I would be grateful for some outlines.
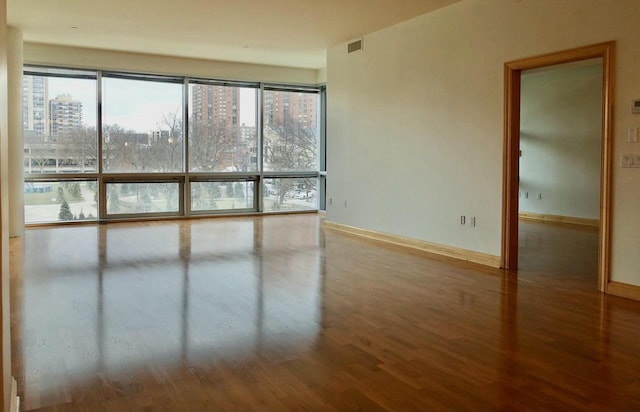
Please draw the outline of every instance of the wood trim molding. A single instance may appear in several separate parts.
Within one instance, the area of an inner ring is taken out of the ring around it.
[[[517,269],[518,243],[518,206],[520,123],[520,88],[521,72],[525,70],[595,58],[602,58],[603,63],[602,104],[601,171],[600,182],[600,217],[598,261],[598,289],[603,292],[607,290],[610,277],[612,187],[613,121],[615,54],[615,40],[588,46],[507,62],[504,66],[504,136],[502,230],[502,253],[501,257],[502,267],[506,269]]]
[[[613,295],[618,296],[640,301],[640,286],[633,285],[614,281],[608,282],[606,293]]]
[[[516,269],[518,260],[518,209],[519,173],[520,114],[521,92],[521,72],[513,69],[507,62],[504,72],[505,91],[504,98],[505,105],[504,124],[503,174],[502,237],[501,267],[507,269]]]
[[[542,222],[560,223],[585,226],[597,228],[601,225],[598,219],[594,219],[577,217],[557,215],[547,214],[540,214],[532,212],[519,212],[519,219],[524,220]]]
[[[466,261],[494,268],[500,267],[500,257],[493,255],[483,253],[455,247],[420,240],[351,226],[329,221],[324,221],[324,228],[360,237],[393,245],[447,257],[459,260]]]

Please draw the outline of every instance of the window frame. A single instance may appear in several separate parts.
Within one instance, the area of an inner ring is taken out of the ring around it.
[[[93,69],[59,67],[25,63],[23,70],[24,75],[87,79],[96,80],[96,115],[97,163],[95,172],[77,173],[25,173],[23,182],[96,180],[97,184],[97,215],[95,220],[87,221],[91,223],[96,222],[155,219],[162,218],[174,219],[179,218],[248,214],[308,213],[323,210],[325,193],[324,186],[326,178],[326,87],[322,85],[307,85],[228,80],[199,77]],[[183,170],[178,172],[126,173],[104,171],[103,146],[103,126],[104,121],[103,92],[104,86],[103,77],[180,84],[182,88],[182,158]],[[256,89],[256,170],[248,172],[208,172],[190,171],[189,156],[189,110],[192,97],[190,91],[190,84],[199,84]],[[319,128],[318,147],[318,170],[288,171],[264,171],[264,97],[265,91],[319,93],[318,115]],[[158,212],[121,214],[107,213],[107,185],[115,183],[175,183],[179,183],[179,210],[175,212]],[[264,180],[276,178],[310,178],[318,180],[316,208],[312,210],[290,211],[264,211],[263,198]],[[231,182],[250,181],[254,183],[253,198],[253,207],[240,209],[192,210],[191,182]],[[63,225],[69,222],[48,222],[30,223],[25,225]]]

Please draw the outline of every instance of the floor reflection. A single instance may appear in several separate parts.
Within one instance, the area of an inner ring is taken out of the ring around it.
[[[298,351],[312,344],[318,333],[321,306],[322,250],[318,236],[318,220],[309,225],[292,239],[278,226],[255,218],[226,220],[203,220],[197,223],[171,222],[158,223],[150,229],[133,224],[37,229],[27,230],[24,242],[24,277],[20,287],[24,296],[14,329],[20,334],[21,370],[28,408],[48,405],[47,399],[29,399],[28,387],[36,386],[41,393],[54,393],[66,384],[60,380],[79,381],[92,376],[124,373],[153,365],[154,369],[186,364],[197,364],[202,358],[222,358],[239,361],[259,355],[266,347],[284,352],[291,346]]]

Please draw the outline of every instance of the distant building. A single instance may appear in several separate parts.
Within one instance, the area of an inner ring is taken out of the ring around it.
[[[257,138],[257,131],[256,127],[252,126],[246,126],[244,123],[240,128],[240,134],[243,142],[254,144],[256,144],[252,142],[255,142]]]
[[[257,128],[254,126],[247,126],[244,124],[239,128],[242,145],[243,164],[244,170],[248,167],[257,168]]]
[[[49,118],[48,91],[48,77],[25,75],[23,78],[23,130],[38,135],[45,136],[49,136],[49,128],[48,124]]]
[[[168,141],[170,137],[170,131],[168,130],[155,130],[149,132],[149,136],[150,142],[163,141]]]
[[[225,86],[214,85],[194,84],[192,88],[192,121],[204,130],[210,130],[214,128],[222,127],[231,128],[238,125],[239,119],[239,114],[240,94],[238,88]]]
[[[53,137],[67,135],[71,133],[74,129],[82,127],[82,104],[79,100],[74,100],[70,94],[63,94],[49,101],[49,111],[50,135]]]
[[[105,146],[110,148],[124,146],[124,147],[147,146],[151,145],[151,139],[156,135],[153,133],[139,133],[122,130],[117,132],[108,131],[103,134]]]
[[[265,123],[268,125],[282,125],[291,120],[296,122],[302,126],[314,129],[317,127],[318,123],[317,115],[318,111],[318,95],[313,93],[292,92],[270,91],[266,91],[264,97],[264,109]]]

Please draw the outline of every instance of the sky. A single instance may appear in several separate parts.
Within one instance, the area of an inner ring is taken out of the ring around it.
[[[118,124],[127,129],[132,129],[143,134],[156,129],[163,124],[163,115],[180,111],[182,104],[182,84],[176,84],[112,78],[103,78],[103,124]],[[96,84],[94,80],[48,77],[49,99],[53,99],[62,94],[70,94],[73,99],[81,101],[83,105],[83,123],[88,126],[96,126]],[[240,123],[249,126],[255,126],[256,118],[255,89],[241,88],[240,93]]]

